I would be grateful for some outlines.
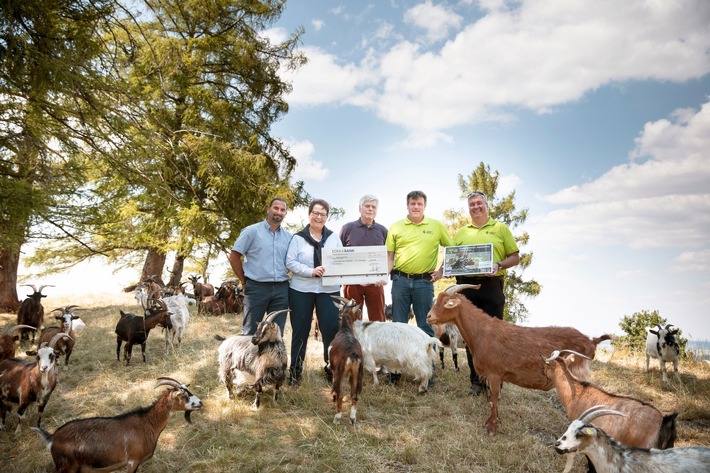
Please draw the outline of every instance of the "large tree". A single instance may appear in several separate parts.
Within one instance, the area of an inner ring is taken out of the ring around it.
[[[473,191],[480,191],[485,194],[489,204],[489,216],[506,224],[513,233],[519,248],[521,248],[519,265],[507,271],[505,288],[506,304],[504,314],[504,319],[513,322],[522,322],[526,320],[528,312],[522,300],[525,297],[536,297],[542,288],[535,280],[524,280],[523,271],[531,265],[533,258],[533,253],[523,253],[522,248],[529,242],[529,235],[525,232],[515,234],[515,229],[527,220],[528,209],[517,210],[515,204],[515,191],[498,198],[499,172],[491,173],[490,167],[481,162],[468,176],[458,175],[458,183],[461,197],[464,198]],[[457,230],[466,225],[470,224],[470,218],[468,214],[456,209],[444,211],[444,221],[452,237]]]
[[[82,163],[71,157],[85,134],[89,123],[101,114],[102,85],[94,63],[104,42],[98,32],[111,20],[112,6],[109,0],[5,0],[0,9],[0,228],[0,308],[16,311],[19,305],[16,289],[18,265],[22,248],[33,235],[33,227],[43,224],[46,211],[80,186],[83,178]]]
[[[143,2],[143,15],[124,20],[122,29],[114,29],[109,53],[118,58],[119,66],[112,71],[114,82],[122,84],[113,113],[108,116],[102,133],[103,145],[84,149],[84,155],[95,163],[87,193],[54,210],[63,234],[70,231],[72,238],[37,251],[34,261],[51,261],[54,268],[98,255],[108,256],[114,264],[134,265],[143,259],[143,276],[162,274],[167,254],[177,254],[170,278],[179,279],[185,259],[228,249],[241,228],[263,218],[267,202],[275,196],[283,196],[296,206],[308,199],[300,183],[293,185],[288,181],[296,162],[282,143],[270,135],[270,126],[289,109],[283,97],[291,87],[277,75],[281,67],[299,67],[306,59],[295,51],[301,30],[282,42],[272,42],[264,33],[281,14],[285,1],[217,0],[206,1],[152,0]]]

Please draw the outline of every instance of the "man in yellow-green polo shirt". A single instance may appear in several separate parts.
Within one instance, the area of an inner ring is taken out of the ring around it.
[[[454,245],[458,246],[488,243],[493,243],[493,270],[490,274],[471,276],[456,276],[457,284],[480,284],[480,290],[468,289],[460,292],[476,306],[492,317],[503,319],[505,302],[504,289],[504,280],[505,270],[517,265],[520,261],[518,246],[509,228],[503,223],[490,218],[488,203],[486,197],[482,192],[474,191],[468,195],[468,206],[472,223],[458,230],[454,237]],[[470,350],[466,347],[467,358],[469,363],[471,387],[469,392],[474,395],[484,391],[484,384],[475,371]]]
[[[453,242],[442,222],[424,216],[427,200],[425,192],[414,190],[407,195],[407,217],[391,225],[387,234],[386,245],[388,253],[388,265],[392,281],[392,322],[408,323],[410,305],[414,312],[418,327],[430,336],[434,336],[434,331],[426,321],[426,317],[433,304],[434,291],[433,282],[442,276],[436,269],[439,246],[450,246]]]

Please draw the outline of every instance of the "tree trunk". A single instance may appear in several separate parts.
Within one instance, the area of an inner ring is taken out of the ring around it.
[[[184,267],[185,256],[180,253],[176,254],[172,270],[170,272],[170,277],[168,285],[172,287],[179,287]]]
[[[162,279],[163,268],[165,267],[166,259],[166,255],[155,248],[149,248],[144,265],[141,277],[141,281],[145,281],[149,277],[153,276],[158,284],[164,287],[165,285]]]
[[[17,293],[17,273],[19,262],[19,251],[15,249],[5,249],[0,250],[0,311],[7,312],[17,312],[20,306]]]

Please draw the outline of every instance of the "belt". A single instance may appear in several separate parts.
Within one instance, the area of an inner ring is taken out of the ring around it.
[[[245,277],[245,280],[251,282],[260,283],[258,284],[274,285],[279,284],[288,283],[288,280],[282,281],[265,281],[267,282],[258,281]]]
[[[421,280],[421,279],[430,281],[431,280],[431,276],[429,273],[413,274],[406,273],[398,270],[392,270],[391,274],[393,275],[397,275],[408,278],[408,279],[417,280]]]

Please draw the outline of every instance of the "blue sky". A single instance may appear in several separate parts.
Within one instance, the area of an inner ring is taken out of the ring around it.
[[[457,175],[467,175],[482,161],[501,174],[499,194],[515,191],[517,207],[530,209],[524,229],[531,234],[530,244],[521,250],[534,253],[534,262],[524,275],[542,284],[541,295],[525,302],[531,313],[526,325],[571,325],[590,335],[620,332],[620,318],[642,310],[657,310],[690,339],[710,339],[710,27],[709,1],[563,0],[360,1],[290,0],[280,21],[264,34],[278,41],[304,26],[301,48],[310,62],[297,72],[282,72],[293,84],[289,112],[271,131],[286,141],[299,163],[293,178],[304,181],[308,192],[346,210],[345,218],[327,223],[333,230],[358,217],[357,201],[365,192],[380,196],[379,222],[387,226],[406,215],[405,195],[416,188],[428,193],[427,216],[440,219],[445,209],[466,209],[457,186]],[[79,264],[72,279],[82,291],[81,276],[109,290],[132,283],[136,271],[100,275]],[[211,268],[211,282],[218,281],[228,267],[223,258]],[[303,209],[294,209],[287,220],[292,223],[305,220]]]
[[[284,16],[267,34],[276,40],[304,26],[301,49],[310,58],[307,66],[287,76],[294,86],[288,115],[274,126],[273,133],[287,141],[299,163],[295,175],[311,194],[347,211],[344,219],[327,223],[333,230],[358,217],[357,201],[365,192],[380,196],[379,222],[387,226],[406,215],[405,195],[415,188],[428,193],[427,216],[440,219],[445,208],[465,209],[457,187],[457,174],[468,174],[482,161],[501,174],[501,194],[515,190],[517,207],[530,209],[526,226],[532,241],[522,251],[534,253],[534,263],[525,274],[543,284],[541,295],[525,303],[531,312],[527,325],[572,325],[589,334],[619,333],[618,320],[640,310],[657,310],[691,339],[710,339],[708,312],[710,295],[710,3],[704,0],[679,2],[538,0],[530,1],[315,1],[289,1]],[[291,213],[291,222],[304,218],[302,210]]]

